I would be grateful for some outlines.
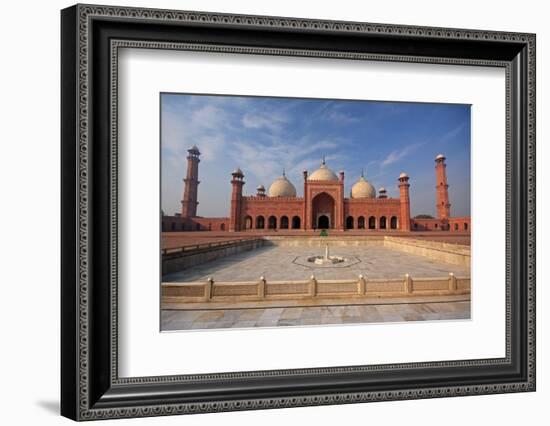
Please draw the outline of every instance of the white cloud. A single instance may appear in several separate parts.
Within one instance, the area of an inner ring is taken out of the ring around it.
[[[359,122],[361,119],[346,112],[343,105],[338,103],[331,102],[323,103],[320,107],[318,113],[322,118],[323,120],[330,121],[335,124],[342,125],[350,124]]]
[[[446,142],[453,139],[460,134],[461,131],[466,127],[466,123],[462,123],[449,131],[443,135],[440,139],[441,142]]]
[[[274,133],[280,132],[289,121],[289,117],[284,114],[278,112],[264,113],[260,113],[257,112],[253,113],[246,113],[242,118],[242,123],[245,128],[255,129],[259,129],[264,128]]]
[[[224,127],[227,119],[226,115],[225,110],[214,105],[208,104],[192,112],[191,117],[190,124],[199,128],[204,128],[208,129]],[[184,121],[185,119],[183,116],[182,118]]]
[[[409,155],[412,152],[424,144],[422,143],[419,143],[410,145],[400,150],[395,150],[391,152],[387,155],[385,159],[380,162],[380,167],[385,167],[398,162]]]

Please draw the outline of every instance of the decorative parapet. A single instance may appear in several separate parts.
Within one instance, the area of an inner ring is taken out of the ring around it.
[[[368,204],[375,205],[400,204],[400,198],[355,198],[357,199],[351,198],[344,198],[344,203],[357,204]]]
[[[276,197],[264,196],[243,196],[242,199],[248,202],[255,201],[266,203],[271,202],[289,202],[302,203],[304,199],[303,197],[290,197],[280,196]]]
[[[391,279],[370,279],[362,275],[350,280],[319,280],[313,275],[307,280],[269,281],[263,276],[256,281],[230,282],[216,282],[212,277],[204,282],[162,282],[162,309],[235,308],[241,306],[250,307],[250,302],[254,302],[254,306],[264,306],[279,302],[287,304],[291,301],[307,301],[308,304],[327,305],[337,303],[339,299],[355,299],[359,301],[371,298],[455,296],[470,296],[470,277],[457,277],[451,273],[447,276],[439,277],[412,277],[408,274],[401,278]]]

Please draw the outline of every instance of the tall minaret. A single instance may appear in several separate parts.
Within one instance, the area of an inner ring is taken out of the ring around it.
[[[447,220],[450,216],[450,209],[451,205],[449,201],[448,191],[448,187],[446,175],[446,169],[445,158],[441,153],[435,158],[436,182],[436,207],[437,215],[440,220]]]
[[[302,215],[303,219],[301,225],[304,232],[307,228],[308,230],[309,217],[309,213],[307,208],[309,200],[308,199],[308,172],[307,170],[303,170],[303,183],[304,187],[303,192],[303,198]]]
[[[188,150],[189,155],[187,157],[188,162],[187,165],[187,172],[186,177],[184,180],[184,191],[182,203],[182,217],[196,217],[198,201],[198,184],[200,183],[198,180],[198,168],[200,152],[195,145]]]
[[[410,177],[405,173],[401,173],[398,180],[399,181],[400,197],[400,229],[403,231],[410,231],[410,204],[409,189],[410,185],[408,182]]]
[[[245,174],[238,168],[232,172],[232,181],[231,179],[232,189],[231,205],[230,216],[229,231],[241,231],[241,218],[242,196],[242,188],[245,183],[243,179]]]

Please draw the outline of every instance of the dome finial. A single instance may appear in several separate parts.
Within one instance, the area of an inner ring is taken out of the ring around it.
[[[310,175],[307,179],[310,180],[336,181],[339,180],[335,173],[331,170],[329,168],[325,163],[325,158],[323,155],[323,160],[319,168]]]
[[[361,177],[364,178],[364,170],[362,167],[361,172]]]
[[[282,176],[285,177],[286,177],[286,174],[285,169],[283,166]]]
[[[325,157],[325,155],[323,155],[321,164],[324,165],[326,164]]]

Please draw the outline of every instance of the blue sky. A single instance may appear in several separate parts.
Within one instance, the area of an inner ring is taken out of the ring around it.
[[[296,187],[298,196],[303,196],[302,171],[306,168],[310,173],[317,169],[323,156],[333,172],[344,170],[346,195],[363,170],[366,177],[377,189],[384,185],[390,197],[398,197],[397,178],[402,171],[410,174],[411,214],[435,214],[435,180],[434,157],[441,152],[446,156],[452,216],[470,215],[470,105],[282,98],[173,94],[163,93],[161,97],[161,206],[166,215],[180,211],[188,148],[196,144],[201,152],[198,216],[229,216],[231,171],[240,166],[245,175],[244,195],[255,195],[257,185],[262,184],[268,189],[271,182],[286,170],[286,175]]]

